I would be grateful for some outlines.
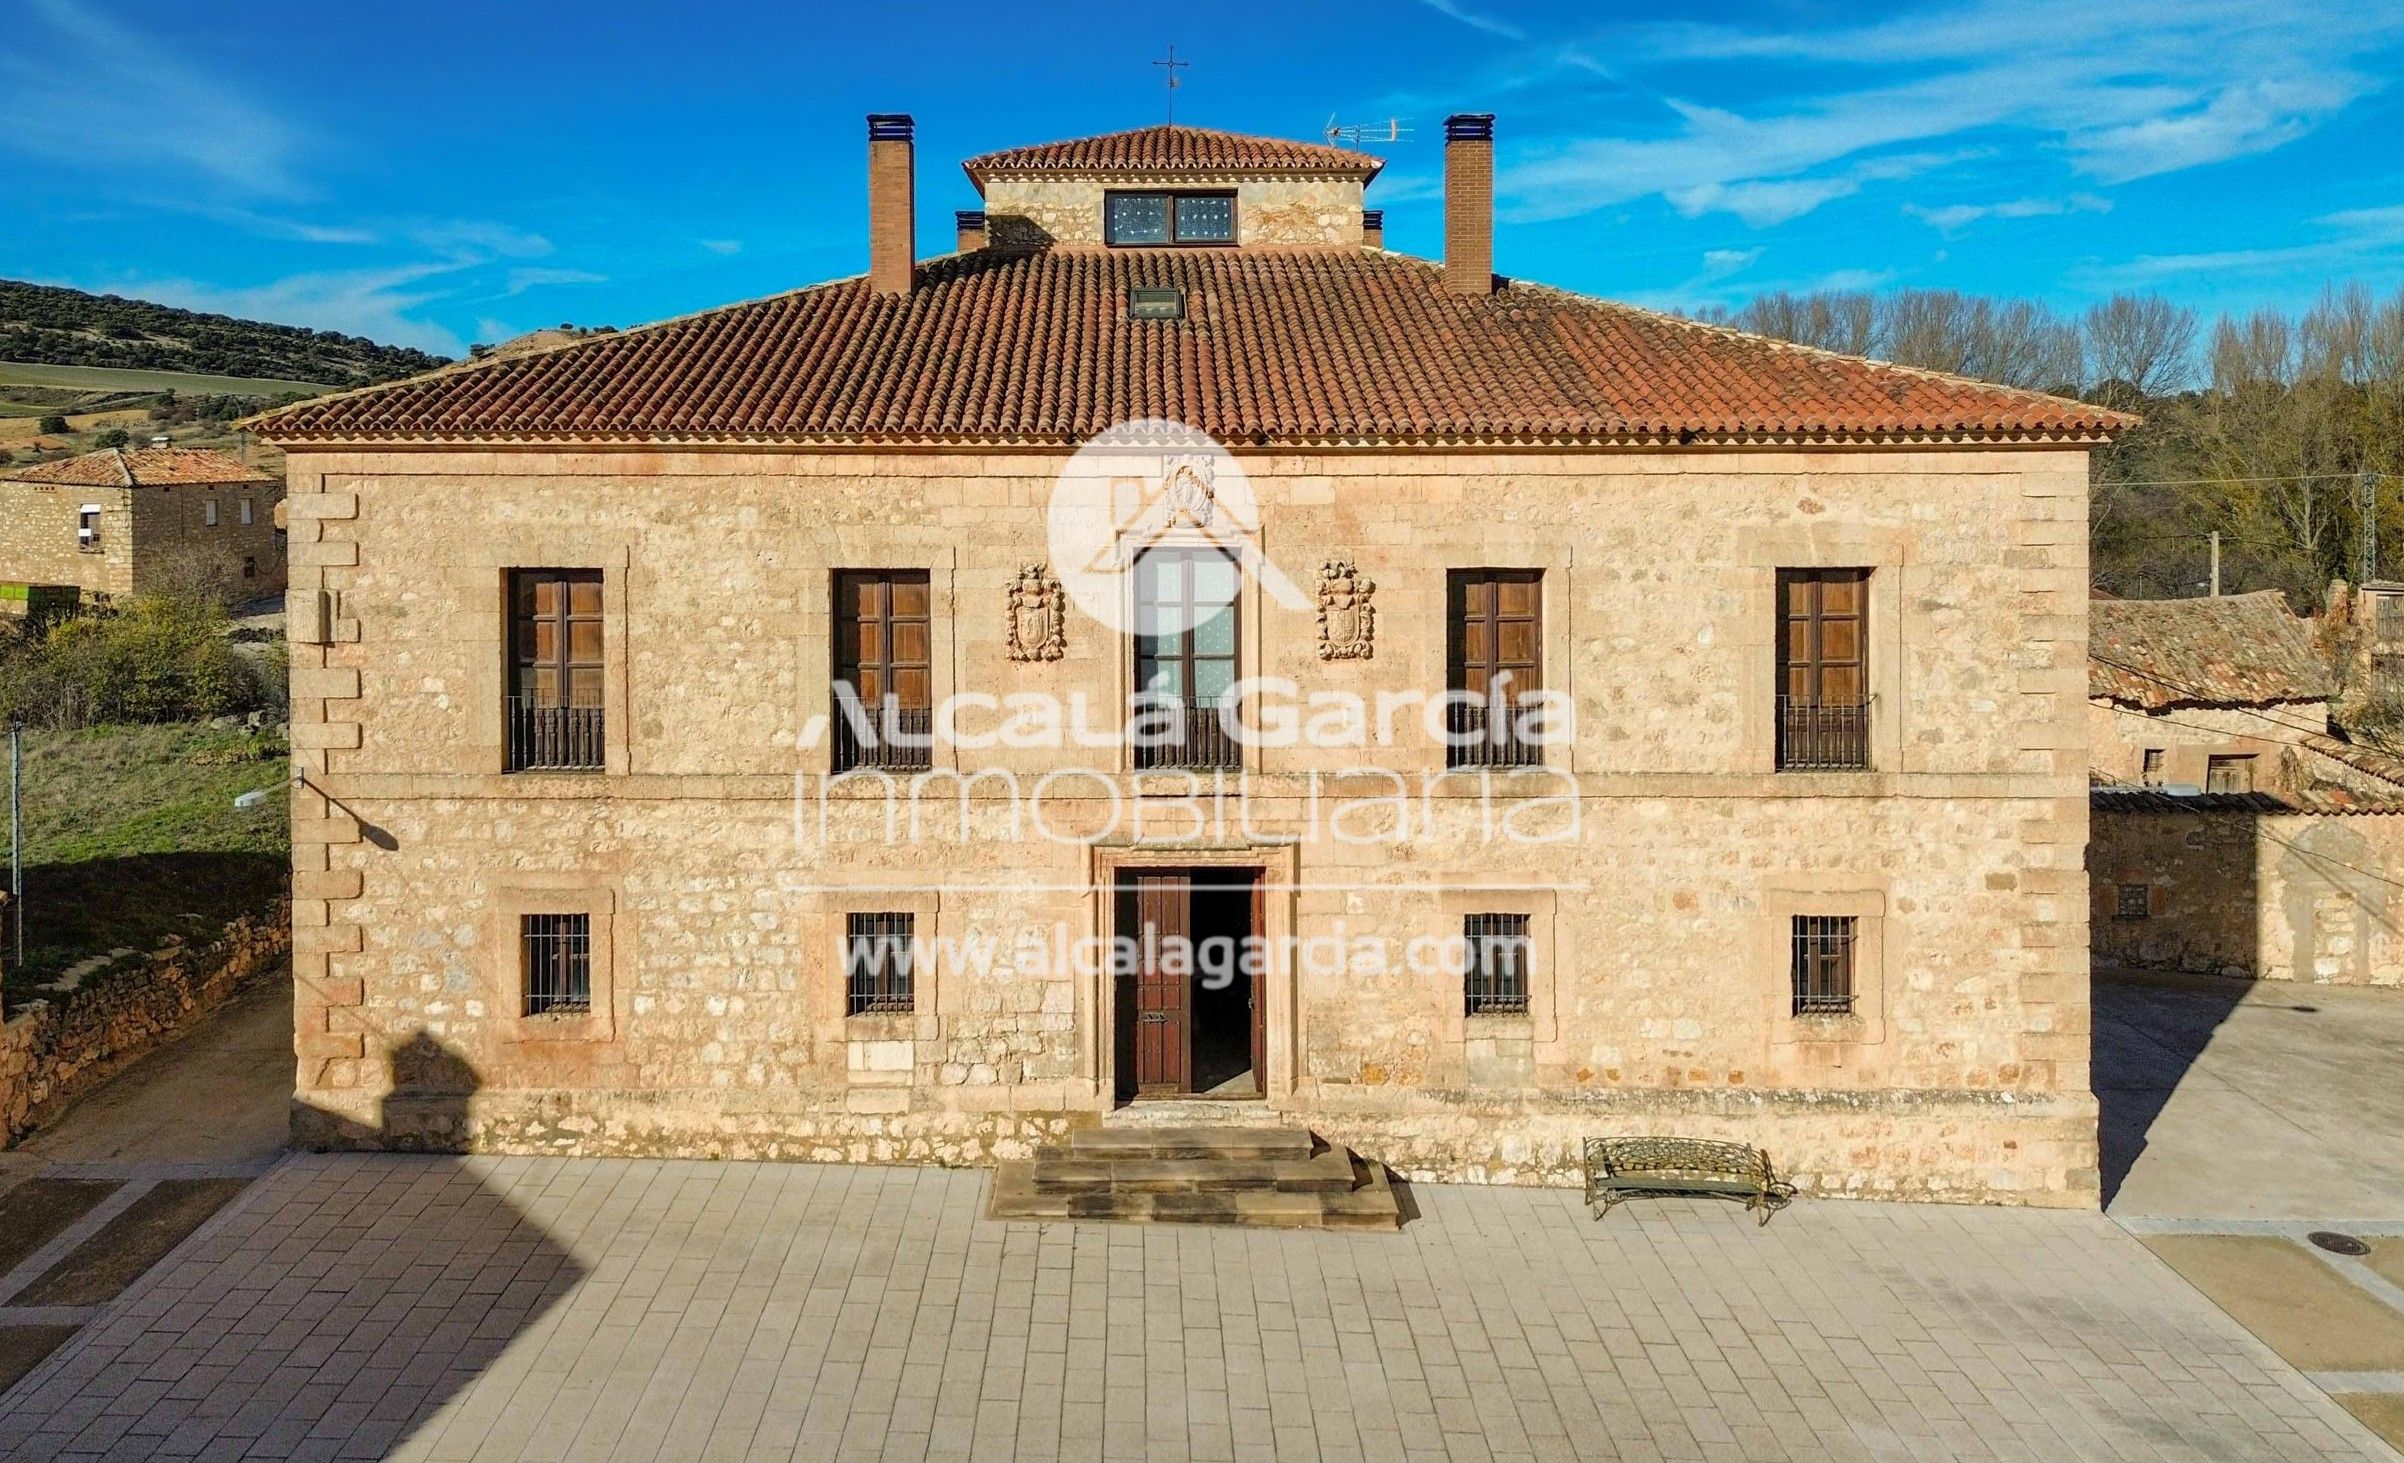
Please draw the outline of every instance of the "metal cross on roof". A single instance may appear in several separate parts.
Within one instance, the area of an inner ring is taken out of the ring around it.
[[[1167,47],[1168,54],[1166,60],[1154,60],[1149,64],[1164,68],[1166,74],[1167,104],[1167,121],[1174,123],[1174,93],[1182,84],[1177,74],[1179,70],[1190,68],[1190,63],[1177,59],[1173,42]]]

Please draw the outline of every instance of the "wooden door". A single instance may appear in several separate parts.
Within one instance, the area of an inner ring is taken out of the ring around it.
[[[1186,872],[1137,874],[1134,878],[1139,947],[1137,953],[1135,1027],[1136,1089],[1138,1096],[1180,1094],[1191,1091],[1190,1003],[1191,987],[1191,879]]]
[[[1262,955],[1255,963],[1256,972],[1247,982],[1251,1011],[1250,1053],[1252,1070],[1258,1095],[1267,1095],[1265,1021],[1268,982],[1273,978],[1272,961],[1266,958],[1267,944],[1264,876],[1256,874],[1252,877],[1250,918],[1247,938]]]

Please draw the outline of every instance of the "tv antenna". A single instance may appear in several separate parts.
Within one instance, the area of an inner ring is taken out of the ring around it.
[[[1400,118],[1390,118],[1382,122],[1340,124],[1332,112],[1324,130],[1324,137],[1330,144],[1357,145],[1376,143],[1400,143],[1408,140],[1412,129]]]
[[[1182,69],[1189,69],[1191,63],[1178,60],[1173,42],[1167,48],[1167,59],[1155,60],[1149,64],[1164,68],[1166,75],[1167,103],[1167,121],[1174,123],[1174,93],[1183,84],[1177,73]]]

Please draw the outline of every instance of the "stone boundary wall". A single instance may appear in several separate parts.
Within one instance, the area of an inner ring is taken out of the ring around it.
[[[1284,1102],[1250,1120],[1302,1127],[1384,1163],[1405,1180],[1575,1188],[1583,1184],[1583,1139],[1670,1133],[1743,1142],[1765,1148],[1780,1175],[1809,1196],[2093,1209],[2097,1201],[2096,1100],[2084,1092],[2046,1095],[1998,1091],[1720,1092],[1697,1089],[1510,1098],[1421,1091],[1395,1104]],[[894,1113],[851,1113],[826,1094],[711,1094],[705,1101],[683,1091],[476,1090],[464,1083],[458,1093],[312,1093],[294,1103],[294,1146],[314,1151],[406,1151],[595,1158],[660,1158],[978,1167],[1032,1156],[1036,1147],[1102,1121],[1098,1112],[1056,1110],[952,1111],[923,1100]]]
[[[2120,964],[2239,978],[2404,988],[2404,815],[2379,812],[2332,816],[2217,809],[2196,811],[2114,810],[2093,817],[2091,921],[2095,957]],[[2119,893],[2123,885],[2144,889],[2145,914],[2122,914]]]
[[[290,948],[289,921],[280,913],[265,920],[238,919],[216,942],[164,952],[137,966],[110,973],[70,996],[29,1002],[11,1012],[0,1034],[0,1147],[8,1146],[62,1114],[72,1103],[176,1035],[273,967]]]

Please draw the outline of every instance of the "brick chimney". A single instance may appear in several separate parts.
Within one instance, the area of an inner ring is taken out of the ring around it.
[[[987,214],[980,210],[959,210],[955,215],[957,234],[957,252],[964,254],[984,249],[988,242]]]
[[[1383,231],[1383,210],[1364,210],[1362,217],[1364,243],[1367,248],[1380,249],[1384,248]]]
[[[870,114],[867,118],[869,145],[869,282],[873,294],[907,296],[912,289],[915,260],[914,203],[914,119],[907,114]]]
[[[1494,178],[1492,114],[1456,114],[1446,119],[1445,242],[1445,287],[1449,293],[1484,296],[1493,290],[1493,258]]]

